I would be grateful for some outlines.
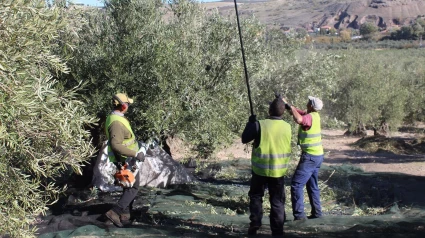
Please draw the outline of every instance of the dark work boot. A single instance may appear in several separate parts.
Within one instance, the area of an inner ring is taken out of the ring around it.
[[[250,235],[256,235],[258,230],[259,230],[260,227],[256,226],[253,226],[249,227],[248,231],[248,235],[252,236]]]
[[[120,218],[120,215],[116,213],[116,212],[111,209],[112,210],[107,211],[105,214],[106,217],[111,221],[118,227],[123,227],[123,223],[122,225]]]
[[[297,218],[298,217],[294,218],[294,222],[303,222],[307,220],[307,217],[299,217]]]

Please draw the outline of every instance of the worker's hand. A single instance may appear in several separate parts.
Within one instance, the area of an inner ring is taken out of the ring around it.
[[[143,162],[145,161],[145,156],[143,152],[139,151],[140,152],[137,152],[135,159],[136,157],[136,160]]]
[[[288,103],[286,99],[282,97],[282,100],[285,104],[285,109],[290,110],[291,110],[291,105]]]
[[[155,155],[152,149],[150,148],[148,148],[146,152],[146,155],[150,156],[154,156]]]
[[[285,103],[285,107],[287,110],[291,110],[291,105],[287,103]]]
[[[256,116],[257,115],[251,115],[249,118],[249,122],[254,123],[257,121]]]
[[[121,162],[117,162],[113,164],[117,165],[116,166],[118,171],[122,169],[123,166]]]

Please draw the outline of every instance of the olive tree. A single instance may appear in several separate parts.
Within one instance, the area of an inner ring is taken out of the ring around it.
[[[392,51],[385,52],[360,50],[350,50],[345,53],[344,62],[339,73],[341,80],[337,90],[332,96],[333,100],[332,106],[335,117],[351,125],[350,130],[354,131],[358,125],[362,125],[378,127],[384,123],[389,124],[394,130],[402,123],[405,117],[405,104],[408,94],[408,88],[404,86],[404,79],[405,75],[401,69],[401,65],[397,62],[393,61]]]
[[[326,53],[317,51],[310,49],[302,49],[297,45],[297,41],[292,40],[288,40],[286,48],[281,48],[278,53],[272,53],[268,62],[259,75],[261,78],[254,81],[254,88],[258,90],[259,100],[266,95],[273,95],[273,92],[278,92],[292,104],[304,110],[307,102],[307,96],[311,95],[319,97],[325,100],[331,96],[338,88],[338,77],[340,56],[335,53]],[[262,107],[262,111],[267,112],[268,105],[263,98]]]
[[[111,97],[116,92],[124,92],[136,99],[128,115],[139,138],[145,140],[156,138],[163,142],[167,137],[179,136],[191,144],[201,157],[210,155],[215,148],[233,139],[236,131],[240,131],[240,115],[247,115],[248,111],[238,35],[235,18],[224,18],[217,12],[206,13],[197,2],[184,0],[170,2],[166,5],[157,0],[142,1],[132,0],[123,1],[111,0],[106,2],[105,11],[88,14],[88,24],[79,32],[80,38],[74,51],[60,52],[69,59],[72,70],[71,74],[60,79],[67,89],[81,81],[85,83],[87,90],[91,92],[86,98],[90,103],[88,110],[102,119],[109,113]],[[255,75],[264,60],[262,53],[263,28],[254,18],[242,19],[243,35],[247,50],[246,54],[250,74]]]
[[[79,33],[79,38],[73,51],[62,51],[67,47],[60,47],[62,55],[68,59],[72,70],[70,74],[61,77],[61,82],[67,89],[82,81],[90,94],[84,95],[88,103],[87,110],[103,119],[109,114],[111,97],[115,92],[125,92],[136,99],[128,115],[139,138],[146,140],[154,138],[163,141],[169,137],[178,136],[193,145],[199,157],[207,157],[219,146],[230,142],[242,129],[250,113],[239,39],[235,17],[223,17],[216,11],[205,12],[197,2],[185,0],[171,1],[166,5],[156,0],[131,0],[123,1],[111,0],[106,2],[106,10],[87,15],[87,23]],[[306,96],[313,94],[326,97],[336,84],[333,80],[337,66],[337,56],[302,50],[297,56],[295,52],[300,46],[301,41],[287,37],[280,32],[267,29],[252,17],[241,17],[241,26],[247,65],[255,113],[262,117],[266,115],[268,105],[265,101],[273,97],[273,91],[281,91],[294,103],[299,102],[305,103]],[[99,128],[99,134],[103,134],[103,129]],[[64,42],[72,39],[65,38]]]
[[[56,45],[58,41],[58,33],[67,29],[65,19],[61,16],[61,10],[55,8],[47,9],[43,0],[5,0],[0,3],[0,33],[1,37],[0,50],[0,190],[4,191],[0,195],[0,235],[15,237],[26,237],[34,235],[35,229],[31,228],[36,216],[46,211],[46,206],[55,202],[58,194],[67,187],[55,184],[55,180],[70,169],[80,174],[84,161],[94,152],[84,127],[96,122],[86,112],[77,92],[78,88],[71,90],[62,90],[57,87],[57,82],[51,71],[65,73],[69,71],[64,61],[59,57],[51,53],[52,46]]]
[[[409,123],[413,123],[419,121],[425,121],[425,111],[423,106],[425,102],[425,95],[422,93],[425,89],[425,67],[421,60],[425,57],[425,51],[419,51],[415,49],[409,49],[411,50],[394,51],[398,53],[392,58],[396,58],[399,66],[399,70],[403,73],[402,83],[402,87],[407,90],[407,96],[406,101],[404,107],[405,111],[405,115],[404,122]]]

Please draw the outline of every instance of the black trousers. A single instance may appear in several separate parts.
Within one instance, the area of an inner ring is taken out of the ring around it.
[[[284,227],[285,213],[285,208],[284,210],[285,200],[284,177],[274,178],[270,177],[266,177],[258,175],[252,172],[251,184],[249,193],[250,203],[250,225],[251,227],[255,226],[260,227],[262,224],[261,220],[263,216],[263,202],[264,192],[267,185],[270,197],[271,208],[270,215],[270,224],[272,235],[279,235],[283,234]]]
[[[131,209],[132,204],[136,197],[138,193],[140,184],[140,176],[138,172],[135,178],[135,182],[131,188],[125,188],[123,189],[123,193],[120,198],[118,202],[113,206],[113,210],[118,214],[122,214],[126,211]]]

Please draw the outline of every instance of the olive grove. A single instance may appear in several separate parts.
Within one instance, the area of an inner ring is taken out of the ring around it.
[[[354,131],[360,125],[377,128],[385,124],[390,126],[389,130],[396,130],[405,123],[412,123],[418,121],[423,121],[424,112],[423,105],[425,99],[422,93],[425,85],[425,68],[423,67],[425,52],[417,49],[411,49],[407,50],[390,50],[386,51],[360,50],[351,50],[340,52],[343,58],[338,75],[339,80],[339,84],[337,89],[329,99],[331,110],[328,114],[348,124],[349,130]]]
[[[104,138],[102,125],[111,108],[111,96],[122,91],[135,99],[128,115],[138,139],[163,141],[176,135],[188,144],[197,158],[208,159],[220,147],[229,144],[240,135],[250,113],[237,26],[235,17],[224,17],[215,10],[204,10],[202,5],[192,0],[176,0],[165,3],[160,0],[106,0],[104,9],[75,9],[61,1],[48,7],[44,0],[5,0],[0,3],[0,99],[0,189],[9,193],[0,193],[0,235],[7,234],[13,237],[34,236],[33,224],[37,215],[41,215],[67,186],[60,181],[72,171],[79,173],[95,152],[95,148]],[[241,23],[254,111],[258,119],[267,117],[268,105],[276,91],[297,107],[305,108],[308,95],[318,96],[326,103],[322,112],[323,124],[330,118],[355,126],[360,123],[375,126],[388,122],[394,130],[403,123],[423,120],[424,87],[425,83],[424,51],[402,50],[377,51],[355,50],[318,50],[308,45],[303,37],[293,38],[278,30],[266,28],[253,16],[243,16]],[[289,114],[285,114],[285,120],[293,122]]]
[[[85,82],[90,95],[85,95],[91,103],[87,109],[103,120],[110,109],[110,99],[113,93],[124,91],[136,99],[129,115],[134,123],[136,133],[145,140],[155,138],[161,141],[168,137],[178,136],[191,144],[201,157],[208,156],[218,147],[231,141],[241,130],[249,114],[249,108],[236,21],[235,17],[225,18],[215,11],[206,12],[200,5],[192,1],[171,1],[169,5],[164,6],[158,0],[136,1],[112,1],[106,1],[105,12],[90,15],[88,25],[81,30],[78,49],[64,53],[72,70],[71,75],[65,75],[62,81],[70,87],[81,81]],[[329,54],[305,52],[310,55],[299,61],[295,60],[295,50],[300,47],[300,42],[283,35],[279,32],[268,30],[254,18],[243,18],[241,23],[249,77],[252,83],[253,101],[256,114],[266,117],[268,101],[273,97],[274,90],[286,94],[294,103],[303,98],[303,105],[307,95],[317,93],[324,96],[335,84],[332,79],[336,71],[335,57]],[[319,87],[312,87],[302,90],[313,79]]]

